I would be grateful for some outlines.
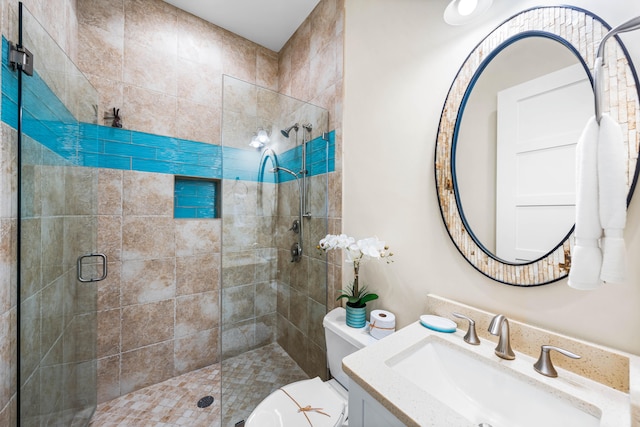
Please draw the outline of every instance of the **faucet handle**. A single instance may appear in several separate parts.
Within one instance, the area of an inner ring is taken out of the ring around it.
[[[580,359],[580,356],[564,349],[557,347],[549,345],[541,345],[541,352],[539,358],[533,366],[536,371],[543,375],[554,378],[558,376],[556,369],[554,367],[550,357],[550,351],[554,350],[568,357],[575,359]]]
[[[458,318],[464,319],[468,321],[469,325],[468,330],[464,337],[464,341],[472,345],[480,345],[480,340],[476,333],[475,324],[474,320],[466,316],[456,312],[453,312],[452,315]]]

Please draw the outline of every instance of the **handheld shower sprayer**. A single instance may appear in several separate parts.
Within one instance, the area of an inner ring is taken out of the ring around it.
[[[280,171],[286,172],[287,173],[293,176],[297,179],[298,179],[298,174],[297,174],[289,169],[279,166],[276,167],[271,169],[270,172],[272,173],[276,173]]]

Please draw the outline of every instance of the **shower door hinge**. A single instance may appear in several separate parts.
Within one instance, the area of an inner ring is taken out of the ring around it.
[[[9,60],[12,67],[15,70],[21,69],[26,75],[33,76],[33,54],[27,49],[23,46],[17,46],[10,42],[10,55]]]

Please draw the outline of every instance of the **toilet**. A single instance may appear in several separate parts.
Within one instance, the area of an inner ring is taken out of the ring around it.
[[[289,384],[277,389],[264,399],[253,411],[245,423],[245,427],[298,427],[302,426],[325,427],[338,427],[347,426],[348,410],[348,393],[349,379],[342,369],[342,358],[378,340],[368,334],[368,327],[356,329],[346,326],[346,313],[344,308],[340,307],[332,310],[324,317],[323,324],[325,331],[327,358],[332,379],[324,382],[318,377]]]

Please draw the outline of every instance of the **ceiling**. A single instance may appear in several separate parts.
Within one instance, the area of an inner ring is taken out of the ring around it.
[[[278,52],[315,7],[320,0],[164,0],[164,1],[225,29],[276,52]]]

